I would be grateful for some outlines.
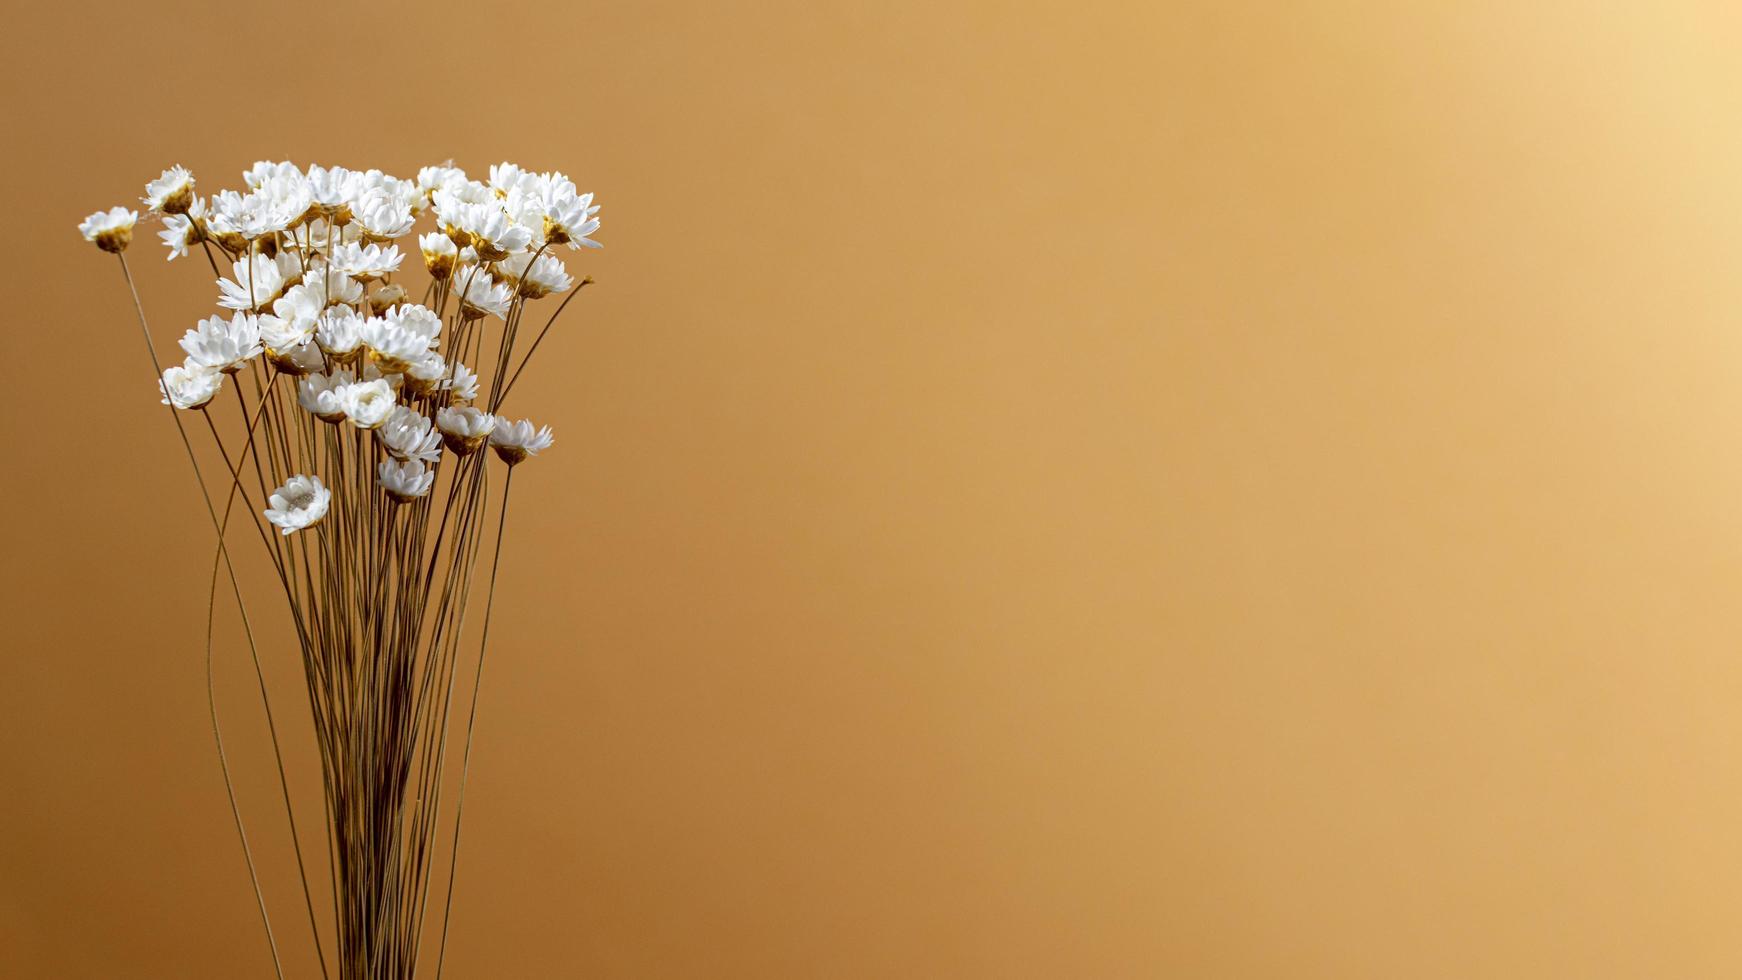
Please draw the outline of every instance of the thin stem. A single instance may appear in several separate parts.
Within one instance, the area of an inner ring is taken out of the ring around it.
[[[267,936],[276,974],[280,980],[284,977],[281,961],[243,822],[233,789],[216,717],[214,700],[212,708],[214,728],[226,789],[237,831],[243,847],[246,865]],[[240,610],[242,602],[240,590],[223,538],[223,528],[219,521],[190,440],[176,408],[169,404],[169,409],[195,475],[196,481],[213,526],[218,535],[217,549],[230,573]],[[163,374],[136,286],[123,253],[117,252],[118,258],[136,310],[147,350],[157,377],[161,379]],[[208,670],[208,692],[212,697],[211,676]],[[248,631],[252,647],[252,633]],[[245,609],[242,614],[246,622]]]
[[[445,960],[445,949],[451,918],[451,909],[458,851],[460,843],[466,787],[473,744],[478,703],[499,565],[508,508],[514,465],[510,463],[505,481],[480,643],[480,648],[467,724],[467,734],[462,757],[462,765],[456,809],[456,816],[443,918],[443,924],[438,953],[436,980],[440,980]]]
[[[498,410],[502,403],[549,330],[571,300],[586,286],[595,282],[589,276],[580,281],[558,307],[527,351],[518,367],[495,399],[495,406]]]

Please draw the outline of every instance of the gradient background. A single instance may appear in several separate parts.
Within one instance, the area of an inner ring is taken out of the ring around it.
[[[569,171],[604,203],[603,250],[573,264],[598,278],[528,372],[521,409],[555,425],[560,444],[518,484],[467,813],[449,976],[640,978],[1725,978],[1742,975],[1742,454],[1742,21],[1733,4],[853,3],[467,5],[439,2],[347,8],[42,4],[14,13],[5,36],[4,384],[11,439],[1,478],[5,671],[0,693],[0,975],[61,978],[269,976],[268,962],[207,732],[200,656],[208,530],[150,381],[119,275],[73,228],[177,161],[215,190],[260,156],[381,167],[401,174],[450,156],[476,173],[498,159]],[[219,688],[286,961],[296,980],[313,975],[246,660],[228,618]],[[208,310],[212,278],[198,259],[166,267],[149,231],[131,253],[162,344]],[[290,647],[276,644],[271,669],[303,791],[315,793]]]

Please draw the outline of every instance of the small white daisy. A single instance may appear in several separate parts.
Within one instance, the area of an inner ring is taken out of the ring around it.
[[[395,308],[404,303],[408,296],[407,290],[401,285],[396,283],[381,285],[367,296],[371,312],[378,316],[385,315]]]
[[[385,313],[386,318],[397,327],[422,336],[431,348],[436,345],[442,324],[440,317],[426,307],[419,304],[404,303]]]
[[[103,251],[119,254],[130,244],[137,217],[136,212],[117,206],[105,212],[101,211],[89,215],[78,227],[85,239],[97,245]]]
[[[566,243],[572,248],[586,247],[601,248],[601,244],[587,238],[601,226],[595,215],[600,208],[592,204],[593,197],[591,193],[576,195],[573,183],[564,178],[553,182],[545,197],[545,239],[554,244]]]
[[[360,429],[374,429],[385,422],[395,405],[395,393],[393,388],[384,378],[370,381],[360,381],[347,386],[340,394],[340,400],[346,417]]]
[[[256,311],[268,308],[303,273],[295,255],[289,252],[279,252],[275,258],[258,254],[235,261],[232,266],[234,279],[217,279],[220,292],[219,306],[233,310]]]
[[[347,369],[338,369],[329,374],[311,373],[298,381],[298,401],[299,405],[322,420],[331,423],[341,422],[346,418],[342,397],[343,391],[355,382],[355,375]]]
[[[398,270],[403,258],[397,246],[343,244],[334,248],[331,253],[330,268],[337,272],[364,282],[379,278]]]
[[[477,399],[479,391],[479,377],[461,362],[455,362],[453,377],[449,387],[455,400],[463,402],[471,402]]]
[[[266,161],[256,161],[251,168],[242,174],[245,185],[251,190],[258,189],[274,178],[287,179],[301,179],[303,175],[301,170],[289,161],[274,162]]]
[[[490,444],[500,458],[512,466],[520,462],[530,455],[535,455],[549,448],[555,442],[549,425],[535,430],[531,422],[524,419],[514,422],[498,415],[488,437]]]
[[[477,319],[487,316],[506,317],[515,295],[511,288],[494,280],[487,272],[467,270],[455,278],[461,285],[460,296],[461,316],[466,319]]]
[[[567,273],[561,261],[552,255],[542,255],[533,261],[533,254],[523,252],[511,256],[497,263],[496,267],[508,282],[516,284],[519,295],[529,299],[537,299],[551,294],[565,291],[572,286],[573,280]]]
[[[180,341],[180,346],[187,353],[189,364],[224,373],[235,373],[249,360],[262,353],[258,319],[250,314],[237,312],[228,323],[218,316],[211,316],[188,331]]]
[[[403,373],[406,382],[413,393],[421,396],[430,394],[445,387],[448,377],[448,369],[445,359],[435,350],[427,350],[410,362]]]
[[[141,200],[151,211],[169,215],[185,214],[193,204],[194,177],[186,168],[176,165],[165,171],[156,179],[146,185],[146,196]]]
[[[483,260],[497,260],[528,247],[534,237],[529,229],[512,221],[499,202],[467,204],[455,209],[452,217],[453,225],[466,233],[471,244]]]
[[[426,196],[442,188],[466,184],[468,178],[463,169],[454,167],[451,160],[441,165],[427,166],[420,169],[415,184]]]
[[[163,404],[170,404],[179,409],[188,410],[203,407],[221,390],[224,374],[191,363],[166,369],[159,384]]]
[[[404,328],[391,319],[383,317],[371,317],[364,321],[361,331],[362,342],[370,349],[372,360],[385,372],[403,372],[428,351],[431,340],[421,333]]]
[[[394,239],[410,232],[416,221],[410,204],[395,193],[378,189],[364,193],[354,207],[355,223],[360,226],[366,237],[382,241]]]
[[[209,205],[211,227],[221,235],[235,235],[244,243],[285,231],[301,214],[297,200],[284,194],[273,194],[264,190],[251,192],[245,195],[226,190],[214,195]]]
[[[167,260],[172,262],[175,258],[186,256],[190,247],[200,242],[203,238],[202,225],[206,210],[204,199],[195,198],[186,213],[166,214],[163,218],[164,229],[157,233],[169,252]]]
[[[362,325],[365,321],[349,306],[334,306],[315,321],[315,342],[334,359],[346,360],[362,346]]]
[[[397,502],[407,502],[427,494],[433,485],[435,477],[434,470],[421,459],[415,458],[403,461],[389,459],[381,461],[377,468],[380,486]]]
[[[356,174],[343,167],[324,168],[318,165],[311,165],[307,170],[306,184],[314,206],[324,215],[344,223],[347,206],[352,198]]]
[[[441,433],[436,430],[430,418],[407,406],[401,405],[395,407],[384,424],[376,430],[377,437],[391,454],[401,459],[421,459],[432,464],[439,459],[442,442]]]
[[[264,516],[286,536],[297,530],[314,526],[326,515],[332,495],[318,477],[298,475],[292,477],[269,497],[270,507],[263,512]]]
[[[419,237],[419,246],[427,269],[433,279],[446,280],[453,271],[458,253],[458,248],[449,236],[438,232],[425,233]]]
[[[466,456],[480,448],[495,426],[495,417],[474,407],[444,407],[438,410],[435,423],[442,433],[444,444],[457,455]]]

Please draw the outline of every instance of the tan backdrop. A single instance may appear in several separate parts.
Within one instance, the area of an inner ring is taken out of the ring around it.
[[[606,250],[579,260],[598,281],[518,391],[560,444],[518,483],[469,803],[448,975],[465,978],[1727,978],[1742,975],[1742,386],[1742,24],[1731,5],[1280,3],[455,3],[345,9],[42,3],[10,14],[5,32],[4,275],[4,681],[0,683],[0,975],[35,978],[268,977],[269,965],[210,744],[200,652],[210,543],[171,429],[156,405],[119,275],[73,228],[175,161],[216,189],[260,156],[411,171],[448,156],[477,171],[502,158],[569,171],[602,197]],[[223,612],[218,689],[290,974],[314,976],[246,659]],[[199,260],[166,267],[149,231],[132,253],[166,345],[212,302]],[[279,633],[269,655],[301,793],[315,793],[290,648]]]

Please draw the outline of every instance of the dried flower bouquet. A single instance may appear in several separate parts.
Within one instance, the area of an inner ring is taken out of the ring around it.
[[[508,501],[516,467],[552,447],[551,429],[501,414],[528,359],[580,288],[556,252],[594,246],[598,208],[561,173],[533,173],[503,162],[482,183],[449,165],[422,168],[414,181],[371,171],[259,162],[243,174],[245,189],[198,197],[193,176],[177,165],[146,185],[145,206],[161,219],[170,260],[201,253],[217,278],[219,314],[200,320],[181,338],[182,364],[161,363],[125,256],[139,215],[121,206],[92,215],[79,227],[85,238],[120,260],[164,403],[173,416],[216,536],[212,589],[222,567],[239,606],[267,718],[315,951],[324,978],[409,978],[417,975],[428,913],[461,646],[480,549],[495,533],[462,747],[434,976],[444,962],[467,768]],[[232,523],[250,523],[286,602],[301,657],[321,767],[332,908],[330,954],[315,907],[261,665],[228,541]],[[285,971],[231,782],[214,698],[211,716],[227,790],[277,973]],[[399,243],[427,213],[435,227],[416,239],[427,283],[410,284]],[[534,335],[521,324],[537,301],[567,293]],[[203,473],[195,442],[214,440],[224,472]],[[491,508],[492,469],[500,476],[500,500]],[[207,620],[207,677],[211,695],[211,619]]]

